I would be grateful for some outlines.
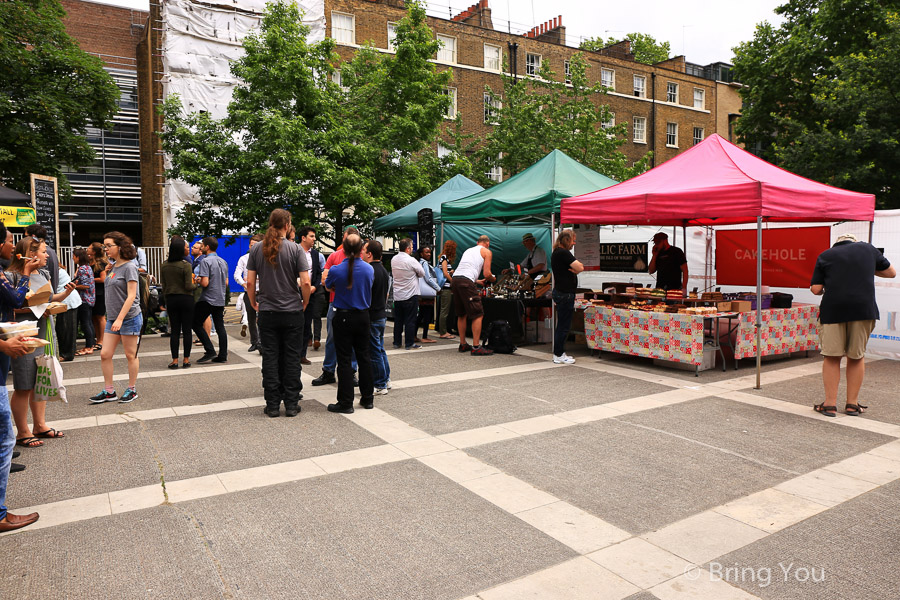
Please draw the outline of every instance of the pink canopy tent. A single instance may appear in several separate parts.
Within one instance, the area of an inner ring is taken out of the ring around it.
[[[852,192],[813,181],[783,170],[732,144],[715,133],[696,146],[639,176],[602,190],[562,200],[560,223],[580,224],[708,226],[757,222],[757,291],[761,296],[762,264],[762,221],[800,222],[874,221],[875,195]],[[757,312],[757,349],[761,344],[761,316]],[[760,355],[757,353],[757,388],[760,387]]]

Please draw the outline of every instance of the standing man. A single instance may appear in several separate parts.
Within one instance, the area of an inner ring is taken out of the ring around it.
[[[577,274],[584,270],[583,264],[574,257],[571,251],[575,241],[575,236],[572,230],[567,229],[561,232],[556,241],[551,258],[554,286],[552,293],[553,300],[556,305],[556,313],[557,321],[554,336],[553,352],[554,356],[553,362],[557,364],[573,364],[575,359],[567,355],[564,350],[574,312],[574,303],[578,280]]]
[[[335,292],[329,291],[330,295],[329,299],[330,303],[328,308],[326,320],[326,333],[325,354],[323,362],[323,370],[320,376],[312,381],[312,386],[319,386],[336,382],[335,372],[337,367],[337,356],[335,347],[332,323],[334,314],[333,305]],[[327,259],[322,276],[324,282],[327,278],[329,271],[333,266],[341,264],[345,257],[342,244]],[[355,227],[347,227],[343,232],[342,243],[350,234],[360,235]],[[356,368],[355,357],[353,361],[354,371]]]
[[[352,360],[354,352],[358,361],[360,396],[360,405],[366,409],[373,409],[374,391],[369,347],[371,338],[369,314],[374,274],[373,268],[360,258],[363,243],[358,233],[346,236],[343,245],[346,258],[343,262],[330,268],[325,284],[327,289],[335,292],[333,324],[338,366],[338,379],[337,402],[327,406],[327,411],[348,414],[353,413],[354,383],[354,371]]]
[[[4,384],[0,389],[0,533],[15,530],[32,524],[39,519],[38,512],[25,515],[15,515],[8,512],[5,505],[8,480],[15,441],[15,437],[7,388]],[[37,265],[31,261],[26,261],[25,276],[20,278],[17,286],[13,287],[0,271],[0,319],[6,322],[15,320],[14,309],[22,306],[29,289],[30,273],[37,269]],[[7,340],[0,340],[0,373],[5,382],[9,370],[10,358],[23,356],[31,351],[22,343],[20,336]],[[0,221],[0,258],[9,262],[14,245],[12,233],[7,230],[4,224]]]
[[[389,286],[389,275],[382,263],[383,248],[380,242],[370,239],[365,245],[361,255],[362,259],[373,267],[374,275],[370,308],[369,312],[371,340],[370,345],[370,358],[372,365],[374,389],[375,395],[384,395],[388,393],[390,377],[390,367],[384,347],[384,334],[386,323],[386,305]]]
[[[300,229],[300,245],[307,259],[311,287],[314,291],[322,282],[322,270],[319,259],[321,254],[313,247],[316,241],[316,234],[314,228],[306,226]],[[310,301],[304,305],[304,333],[303,346],[301,352],[301,363],[305,365],[311,364],[307,357],[308,348],[311,344],[313,336],[313,320],[318,307],[311,297]]]
[[[211,362],[222,363],[227,362],[227,334],[224,322],[224,315],[226,288],[228,269],[227,263],[216,254],[218,243],[217,238],[209,236],[202,240],[202,249],[205,257],[199,265],[198,270],[199,282],[202,289],[200,300],[196,303],[193,326],[195,333],[203,345],[205,353],[197,362],[202,363]],[[210,338],[204,328],[204,322],[211,316],[214,322],[219,342],[219,351],[217,356]]]
[[[829,417],[835,417],[842,356],[847,356],[846,378],[847,384],[846,415],[859,416],[868,407],[859,403],[858,398],[865,371],[864,357],[868,340],[876,321],[880,318],[875,296],[874,277],[895,278],[896,270],[879,250],[870,244],[858,241],[853,234],[838,236],[836,243],[818,257],[812,277],[810,289],[815,295],[824,295],[820,307],[820,345],[823,358],[823,375],[825,398],[822,403],[814,406],[815,410]]]
[[[478,238],[477,245],[465,251],[453,275],[451,289],[455,310],[458,316],[458,327],[460,338],[459,352],[471,351],[472,355],[480,356],[493,354],[492,350],[485,348],[480,344],[483,315],[484,315],[482,303],[476,284],[482,284],[495,280],[491,272],[492,253],[489,249],[490,241],[488,236],[483,235]],[[467,320],[471,322],[473,337],[473,345],[466,344]],[[478,278],[483,271],[484,275],[483,279]]]
[[[663,232],[657,232],[652,239],[654,244],[652,250],[653,255],[649,267],[649,274],[657,273],[657,287],[667,290],[687,290],[689,275],[686,257],[682,250],[669,244],[667,234]]]
[[[241,336],[244,337],[249,329],[251,345],[247,350],[251,352],[259,350],[259,335],[257,323],[257,312],[249,301],[249,296],[246,291],[247,285],[248,262],[251,249],[263,239],[263,235],[257,234],[250,238],[248,253],[240,257],[236,268],[233,275],[236,282],[246,290],[242,295],[242,321]]]
[[[424,278],[425,274],[421,265],[412,256],[412,240],[408,238],[400,239],[399,246],[400,252],[392,258],[391,265],[393,281],[394,323],[394,334],[393,345],[395,349],[401,348],[404,331],[406,338],[406,350],[422,348],[415,342],[416,328],[419,305],[419,278]]]

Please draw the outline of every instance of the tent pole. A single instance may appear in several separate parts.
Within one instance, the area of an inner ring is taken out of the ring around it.
[[[688,246],[686,232],[686,225],[683,224],[682,228],[683,232],[683,250],[685,254],[686,260],[687,258]],[[684,289],[684,294],[686,298],[688,295],[688,290]],[[689,276],[690,278],[690,273]]]
[[[555,340],[556,314],[555,305],[551,297],[551,323],[553,327],[553,331],[551,335],[551,349],[554,356],[555,356]],[[552,250],[556,240],[555,215],[551,209],[550,222],[551,256],[553,250]],[[551,267],[551,290],[555,289],[555,282],[552,271],[552,264]],[[540,323],[536,323],[536,327],[538,327]]]
[[[873,239],[874,225],[874,216],[872,221],[869,224],[869,229],[868,244],[872,244]]]
[[[762,321],[761,317],[762,305],[762,227],[762,217],[758,215],[757,222],[757,296],[756,319],[756,384],[755,389],[761,389],[761,333]]]

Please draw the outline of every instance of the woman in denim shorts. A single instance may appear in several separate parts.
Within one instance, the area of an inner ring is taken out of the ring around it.
[[[101,355],[101,363],[105,387],[101,392],[90,398],[91,403],[97,404],[108,402],[130,403],[138,397],[135,387],[139,369],[139,362],[137,354],[142,323],[142,317],[138,295],[139,283],[139,272],[137,267],[132,261],[136,255],[136,249],[130,238],[119,232],[110,232],[105,235],[103,244],[111,262],[104,285],[107,321],[103,336]],[[113,382],[113,355],[120,341],[123,345],[128,365],[128,386],[121,398],[117,397]]]

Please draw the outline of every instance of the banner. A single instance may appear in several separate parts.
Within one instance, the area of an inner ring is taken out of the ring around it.
[[[0,220],[7,228],[14,227],[25,227],[36,223],[35,211],[31,208],[18,207],[14,206],[0,206]]]
[[[808,288],[818,255],[830,247],[830,227],[809,227],[805,228],[775,228],[762,230],[762,284],[770,287]],[[757,269],[757,230],[722,230],[716,232],[716,247],[715,256],[716,284],[723,285],[755,286]]]

